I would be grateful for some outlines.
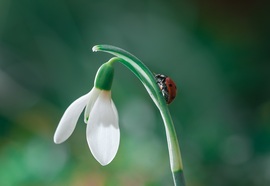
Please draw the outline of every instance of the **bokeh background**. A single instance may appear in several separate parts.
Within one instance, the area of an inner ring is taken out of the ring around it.
[[[81,117],[73,135],[64,143],[60,145],[53,144],[53,134],[64,111],[73,100],[86,93],[92,88],[95,74],[100,65],[110,59],[111,55],[103,53],[91,53],[91,47],[97,44],[111,44],[122,48],[132,53],[142,60],[153,72],[169,75],[178,85],[178,97],[170,106],[181,147],[187,186],[241,186],[270,186],[270,56],[269,51],[270,31],[269,6],[262,1],[166,0],[140,0],[134,1],[114,0],[87,1],[81,0],[23,0],[0,0],[0,186],[117,186],[160,186],[173,184],[169,166],[167,146],[163,123],[158,111],[138,79],[123,66],[116,64],[115,77],[112,90],[113,98],[119,111],[121,132],[121,142],[118,154],[112,163],[105,167],[98,164],[88,149],[85,134],[86,127]]]

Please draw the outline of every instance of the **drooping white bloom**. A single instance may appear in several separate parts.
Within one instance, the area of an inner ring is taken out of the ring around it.
[[[111,91],[101,91],[90,113],[88,122],[87,123],[87,128],[86,132],[87,140],[89,147],[93,155],[101,165],[106,165],[112,161],[115,156],[117,152],[120,140],[120,132],[118,124],[118,115],[117,110],[111,98]]]
[[[62,117],[54,135],[54,142],[57,144],[64,142],[71,135],[74,130],[79,117],[85,107],[84,119],[87,124],[87,128],[86,133],[87,141],[91,152],[98,162],[102,165],[107,165],[112,161],[116,154],[119,146],[120,138],[120,133],[118,121],[118,115],[117,110],[111,98],[111,90],[101,90],[94,87],[88,94],[84,95],[73,102],[67,109]]]

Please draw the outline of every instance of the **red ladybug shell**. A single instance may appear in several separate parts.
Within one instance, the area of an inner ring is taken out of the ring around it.
[[[169,77],[165,75],[160,74],[156,74],[155,76],[157,84],[159,85],[161,92],[167,104],[169,104],[174,100],[176,96],[177,90],[176,86],[173,80]]]
[[[175,99],[177,92],[177,88],[173,80],[169,77],[168,76],[165,80],[165,82],[168,92],[168,97],[167,104],[169,104]]]

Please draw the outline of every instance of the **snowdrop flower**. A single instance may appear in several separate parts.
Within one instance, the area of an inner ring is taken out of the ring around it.
[[[108,164],[112,161],[116,154],[119,146],[120,138],[120,132],[118,122],[118,115],[117,110],[111,98],[111,87],[113,78],[114,70],[112,64],[108,63],[104,63],[99,69],[96,75],[95,81],[95,85],[90,92],[82,96],[73,102],[67,109],[61,119],[54,135],[54,142],[57,144],[61,143],[68,139],[74,130],[79,117],[83,110],[85,108],[84,116],[84,120],[87,125],[86,134],[87,140],[90,150],[97,161],[103,166]]]

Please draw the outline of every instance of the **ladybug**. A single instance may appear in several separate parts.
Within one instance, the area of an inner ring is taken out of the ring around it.
[[[165,75],[159,74],[155,74],[155,78],[158,85],[164,98],[165,98],[166,103],[169,104],[175,99],[177,91],[177,88],[173,80],[169,77]]]

